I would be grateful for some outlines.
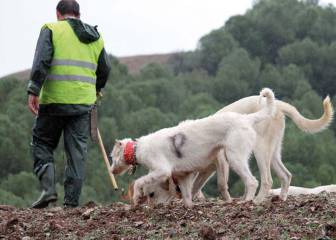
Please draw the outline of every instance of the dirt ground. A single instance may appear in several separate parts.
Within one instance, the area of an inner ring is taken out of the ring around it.
[[[135,207],[122,203],[115,203],[104,206],[99,206],[91,202],[79,208],[71,209],[64,209],[60,207],[55,207],[42,210],[24,209],[18,209],[12,206],[0,205],[0,239],[22,239],[26,240],[35,239],[336,239],[336,194],[323,193],[318,195],[291,197],[285,202],[281,201],[275,197],[269,199],[261,205],[256,205],[250,202],[240,203],[236,200],[231,203],[226,203],[217,199],[209,199],[204,202],[197,202],[192,209],[184,208],[181,202],[175,202],[167,206],[160,205],[153,208],[147,206]]]

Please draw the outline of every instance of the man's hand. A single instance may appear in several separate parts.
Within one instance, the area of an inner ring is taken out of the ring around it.
[[[31,94],[29,94],[28,99],[28,106],[31,112],[35,115],[39,114],[38,113],[39,107],[39,97]]]
[[[103,97],[103,93],[99,91],[97,93],[96,91],[96,96],[99,100],[100,99]]]

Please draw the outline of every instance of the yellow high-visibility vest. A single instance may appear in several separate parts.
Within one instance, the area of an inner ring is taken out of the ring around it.
[[[43,84],[40,94],[40,104],[47,104],[56,103],[63,104],[93,104],[96,100],[96,72],[99,55],[103,48],[104,44],[101,37],[97,40],[88,44],[82,43],[78,38],[70,25],[67,21],[58,21],[60,22],[46,24],[44,27],[46,27],[52,31],[52,42],[54,51],[53,58],[48,74],[47,78]]]

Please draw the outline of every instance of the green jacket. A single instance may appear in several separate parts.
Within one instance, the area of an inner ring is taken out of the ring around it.
[[[54,46],[52,40],[52,32],[49,28],[45,27],[41,31],[37,45],[30,79],[28,86],[28,93],[38,96],[47,77],[50,72],[55,52]],[[77,115],[88,111],[92,107],[84,104],[65,104],[53,103],[51,104],[40,104],[39,114],[64,115]],[[87,44],[97,41],[100,37],[100,36],[96,28],[84,23],[77,19],[66,19],[74,31],[80,42]],[[96,77],[96,91],[100,91],[105,86],[111,67],[109,57],[103,47],[98,58],[98,62],[95,73]]]

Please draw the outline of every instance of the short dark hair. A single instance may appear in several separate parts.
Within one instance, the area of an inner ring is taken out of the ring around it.
[[[76,0],[61,0],[57,5],[56,9],[61,15],[65,15],[68,14],[76,16],[80,16],[80,7]]]

